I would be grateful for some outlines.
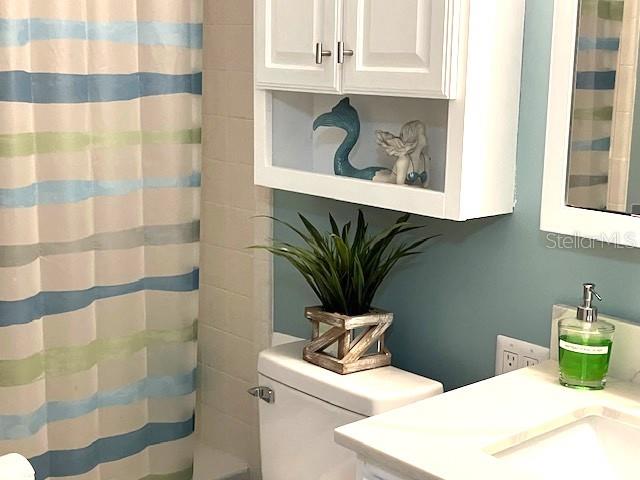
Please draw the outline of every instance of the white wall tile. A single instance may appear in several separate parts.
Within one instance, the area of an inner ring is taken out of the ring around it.
[[[205,50],[204,55],[202,228],[199,351],[202,380],[198,397],[197,431],[201,440],[214,448],[239,457],[251,465],[251,479],[260,479],[259,438],[257,416],[257,402],[246,394],[246,389],[257,380],[257,352],[269,346],[272,332],[272,260],[266,252],[247,250],[246,246],[269,242],[273,228],[269,221],[251,218],[257,214],[270,215],[272,210],[271,191],[253,186],[253,120],[252,29],[253,4],[252,0],[205,0]]]

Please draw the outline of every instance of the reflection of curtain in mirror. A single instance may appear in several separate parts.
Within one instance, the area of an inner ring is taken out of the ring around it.
[[[609,156],[612,145],[612,131],[614,124],[614,105],[616,101],[616,87],[619,56],[620,37],[623,30],[623,13],[627,4],[635,4],[637,0],[618,1],[600,0],[582,0],[581,6],[576,63],[576,79],[571,138],[571,152],[567,200],[570,205],[589,208],[606,209],[608,204],[609,168]]]

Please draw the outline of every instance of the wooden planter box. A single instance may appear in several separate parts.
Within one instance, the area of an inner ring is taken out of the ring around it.
[[[321,307],[306,307],[304,316],[312,322],[312,339],[304,348],[303,357],[306,361],[342,375],[390,365],[391,361],[391,354],[386,348],[384,338],[385,332],[393,321],[393,314],[379,309],[373,309],[370,313],[353,317],[324,311]],[[336,356],[328,354],[325,349],[337,342],[337,352]],[[320,336],[320,324],[330,325],[330,329]],[[363,329],[359,334],[355,336],[355,329]],[[370,351],[375,344],[375,352]]]

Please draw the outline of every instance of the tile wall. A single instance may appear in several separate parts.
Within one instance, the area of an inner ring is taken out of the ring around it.
[[[214,448],[231,454],[245,461],[250,467],[253,478],[259,478],[259,457],[257,401],[246,393],[247,388],[255,385],[257,353],[270,344],[272,309],[272,271],[270,258],[264,253],[247,250],[247,246],[268,241],[271,236],[269,220],[251,218],[256,215],[271,214],[271,191],[253,186],[253,113],[252,32],[253,2],[249,0],[204,0],[205,17],[203,126],[203,164],[201,274],[199,339],[200,383],[197,429],[202,442]]]

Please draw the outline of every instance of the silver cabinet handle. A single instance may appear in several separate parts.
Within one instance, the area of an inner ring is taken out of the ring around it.
[[[271,404],[275,402],[275,395],[274,391],[270,388],[265,386],[259,386],[248,389],[248,393],[251,395]]]
[[[339,64],[343,64],[345,59],[344,56],[349,56],[349,57],[354,55],[354,51],[349,49],[345,49],[345,45],[343,41],[339,41],[338,44],[337,61]]]
[[[315,48],[315,58],[316,64],[322,65],[323,61],[323,57],[330,57],[333,53],[329,50],[323,50],[321,42],[317,42]]]

